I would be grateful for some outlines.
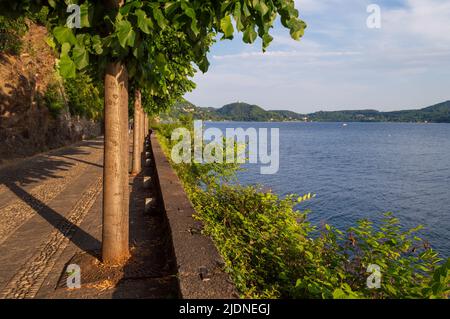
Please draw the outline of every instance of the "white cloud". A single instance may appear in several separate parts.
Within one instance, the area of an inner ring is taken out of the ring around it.
[[[214,55],[213,58],[217,60],[233,59],[252,58],[258,57],[267,58],[279,58],[302,57],[330,57],[349,56],[360,55],[362,52],[354,51],[319,51],[307,52],[291,50],[292,51],[279,51],[257,52],[244,52],[236,54],[222,55]]]
[[[383,13],[383,28],[392,33],[392,37],[416,37],[415,39],[411,38],[411,41],[426,41],[428,45],[437,46],[450,46],[450,1],[446,0],[408,0],[405,8],[393,10],[389,10]]]
[[[329,0],[324,0],[320,1],[316,0],[295,0],[295,7],[301,12],[299,13],[306,12],[317,12],[321,11],[331,3],[329,2],[333,2]]]

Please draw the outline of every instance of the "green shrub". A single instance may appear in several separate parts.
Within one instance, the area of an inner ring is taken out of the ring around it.
[[[66,103],[61,93],[59,81],[61,80],[56,79],[48,85],[47,89],[44,95],[44,102],[47,107],[53,116],[58,115],[65,106],[67,102],[71,115],[76,115],[94,120],[98,120],[102,118],[103,114],[103,99],[101,95],[101,84],[95,85],[93,80],[87,75],[80,74],[77,78],[71,79],[66,79],[64,82],[64,91],[66,98]]]
[[[417,229],[402,231],[397,219],[388,212],[381,227],[376,232],[369,221],[360,221],[357,226],[342,232],[329,226],[319,231],[307,221],[307,212],[296,210],[295,206],[306,198],[292,195],[281,199],[271,192],[263,192],[260,188],[222,184],[206,190],[201,190],[191,193],[191,198],[198,213],[197,217],[205,223],[205,233],[212,237],[225,261],[227,269],[244,297],[324,298],[442,298],[448,295],[449,264],[438,267],[438,254],[413,235]],[[369,264],[375,264],[381,267],[381,284],[379,289],[368,289],[367,280],[370,275],[367,271]]]
[[[0,15],[0,53],[4,52],[16,55],[20,54],[22,47],[22,36],[27,32],[27,26],[23,17],[19,17],[15,19],[8,18]]]
[[[49,8],[46,6],[42,6],[40,10],[35,13],[29,15],[29,18],[36,23],[38,23],[47,27],[49,27],[48,18]]]
[[[66,79],[64,83],[65,91],[67,97],[69,109],[71,114],[85,117],[90,119],[97,120],[101,119],[103,115],[103,99],[102,94],[103,88],[101,82],[94,82],[92,78],[85,74],[81,74],[74,79]]]
[[[228,181],[235,180],[235,174],[240,168],[239,164],[231,163],[226,163],[224,160],[224,163],[188,163],[174,164],[178,175],[183,183],[184,188],[188,190],[188,193],[194,193],[199,188],[209,185],[215,185],[223,181]],[[162,146],[166,154],[170,154],[172,148],[178,141],[171,141],[171,134],[174,129],[181,126],[191,130],[191,139],[194,136],[191,117],[187,116],[185,117],[181,117],[177,123],[165,124],[154,124],[153,127],[161,138],[162,142]],[[226,158],[226,154],[224,152],[224,158]]]
[[[394,217],[392,213],[386,213],[381,224],[376,227],[368,220],[357,221],[357,225],[343,232],[329,225],[319,232],[319,236],[313,239],[309,248],[309,254],[305,254],[299,263],[304,267],[291,293],[292,297],[342,298],[447,298],[449,291],[449,263],[448,259],[441,267],[438,263],[442,261],[436,252],[414,234],[422,227],[407,230],[403,230],[398,219]],[[380,287],[370,289],[366,283],[370,274],[367,267],[372,264],[379,266],[381,276]]]
[[[257,187],[232,186],[225,184],[203,191],[199,190],[191,194],[191,198],[198,214],[197,218],[203,221],[205,225],[205,233],[211,236],[215,242],[219,251],[224,258],[227,272],[231,275],[238,289],[244,297],[263,298],[289,297],[289,291],[296,278],[298,262],[304,254],[304,245],[309,245],[308,235],[312,228],[308,223],[298,224],[297,220],[304,220],[305,214],[294,209],[296,200],[292,195],[280,200],[275,194],[268,192],[263,192]]]
[[[49,110],[51,114],[55,117],[63,110],[65,106],[63,98],[61,93],[59,84],[56,82],[51,82],[47,87],[46,91],[44,95],[44,101],[46,106]]]
[[[385,214],[382,224],[376,227],[368,220],[359,221],[356,226],[343,231],[326,224],[321,230],[311,225],[307,220],[308,212],[296,209],[302,202],[312,198],[311,193],[303,196],[290,195],[282,198],[271,192],[262,191],[261,187],[230,184],[226,182],[238,166],[230,164],[173,164],[197,212],[196,218],[203,222],[205,234],[211,236],[225,262],[225,270],[229,273],[242,297],[257,298],[449,298],[450,260],[443,262],[435,251],[414,234],[421,228],[406,230],[401,228],[398,220],[390,213]],[[169,155],[172,146],[171,133],[180,123],[155,126],[164,151]],[[370,275],[367,268],[372,264],[379,265],[381,274],[380,287],[370,289],[366,283]]]

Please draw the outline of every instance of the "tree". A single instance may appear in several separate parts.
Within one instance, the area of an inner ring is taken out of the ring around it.
[[[165,106],[172,100],[193,87],[189,79],[195,72],[193,62],[205,73],[209,65],[207,54],[216,34],[221,34],[223,39],[232,39],[235,31],[234,20],[237,31],[243,32],[243,42],[253,43],[259,35],[264,51],[273,39],[269,33],[277,16],[281,16],[281,23],[290,30],[291,37],[298,40],[303,34],[306,24],[299,19],[293,0],[219,0],[139,1],[135,0],[121,1],[71,1],[80,5],[81,13],[81,29],[71,29],[66,26],[68,0],[25,0],[18,2],[2,2],[2,12],[18,15],[41,11],[46,8],[48,24],[55,39],[55,48],[59,54],[58,71],[66,78],[76,77],[76,73],[91,69],[97,70],[105,82],[105,148],[104,181],[103,262],[120,262],[128,253],[128,247],[124,247],[128,236],[128,179],[124,177],[128,159],[127,149],[128,139],[124,132],[128,116],[124,109],[129,81],[137,88],[145,90],[153,110],[146,109],[147,114]]]
[[[128,206],[129,202],[128,177],[128,107],[127,84],[128,76],[124,65],[120,63],[110,63],[107,68],[105,73],[105,112],[104,116],[105,126],[104,158],[103,203],[102,258],[104,262],[111,263],[120,263],[128,257]]]
[[[135,93],[134,109],[133,134],[133,163],[132,174],[136,175],[140,173],[141,169],[141,160],[142,148],[141,144],[143,143],[144,128],[142,127],[144,114],[142,109],[141,98],[141,91],[136,88]]]

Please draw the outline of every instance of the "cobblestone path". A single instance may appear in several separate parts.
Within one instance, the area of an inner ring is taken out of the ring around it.
[[[150,214],[144,215],[145,197],[152,196],[152,189],[143,189],[142,174],[134,178],[130,177],[130,244],[132,255],[128,264],[111,272],[116,277],[120,274],[120,278],[113,282],[105,280],[105,274],[94,273],[82,275],[82,289],[72,290],[60,285],[68,263],[76,257],[86,256],[98,262],[101,245],[101,216],[102,186],[103,140],[99,138],[29,158],[0,169],[0,298],[160,298],[175,297],[177,293],[176,273],[173,269],[171,256],[166,254],[170,251],[161,213],[156,210]]]

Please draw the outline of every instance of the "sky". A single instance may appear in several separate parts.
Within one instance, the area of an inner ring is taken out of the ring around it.
[[[450,100],[450,0],[295,0],[296,6],[300,13],[300,17],[308,26],[301,41],[292,40],[288,32],[278,21],[270,32],[274,39],[266,53],[262,53],[260,40],[250,45],[242,42],[242,34],[235,34],[235,39],[219,41],[213,45],[209,54],[210,70],[204,74],[198,71],[193,80],[197,83],[197,89],[185,95],[186,99],[199,106],[210,107],[220,107],[226,104],[238,101],[259,105],[266,109],[295,111],[303,114],[321,110],[374,109],[385,111],[419,108]],[[368,13],[367,8],[371,3],[380,7],[381,28],[368,28],[367,21],[372,12]]]

